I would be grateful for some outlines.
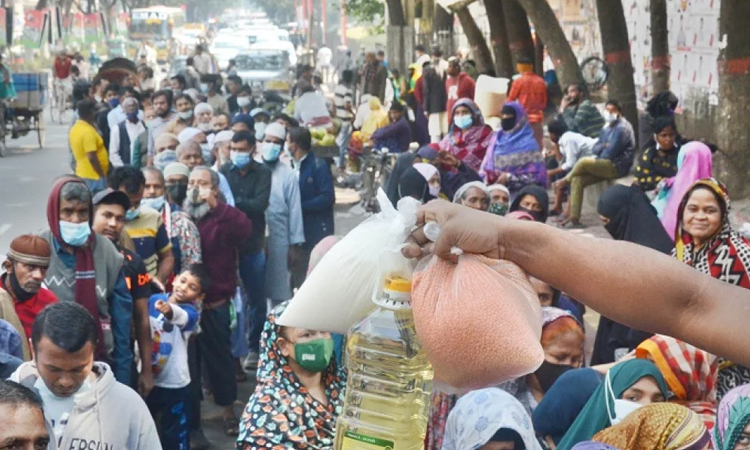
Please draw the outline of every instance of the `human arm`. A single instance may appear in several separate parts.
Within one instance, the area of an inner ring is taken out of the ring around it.
[[[111,327],[114,344],[114,349],[112,357],[112,367],[113,373],[117,381],[126,385],[130,385],[131,371],[131,365],[133,357],[131,345],[131,325],[133,314],[133,302],[132,297],[126,283],[122,268],[119,273],[113,290],[110,294],[109,301],[109,311],[111,319]]]
[[[402,127],[401,121],[397,121],[397,122],[390,124],[378,129],[372,134],[370,138],[372,141],[394,137],[396,137],[400,131]]]
[[[750,309],[750,291],[712,278],[666,255],[632,243],[591,238],[574,234],[538,223],[505,219],[445,202],[435,201],[421,208],[418,222],[437,221],[443,229],[435,245],[435,254],[451,259],[450,249],[455,245],[467,252],[484,254],[492,258],[504,259],[516,263],[529,274],[565,292],[608,318],[637,329],[672,336],[709,352],[744,365],[750,365],[750,349],[746,344],[750,339]],[[421,256],[421,249],[411,245],[404,251],[407,256]],[[412,242],[425,243],[421,232],[411,237]]]
[[[152,129],[148,129],[148,137],[147,160],[147,167],[153,167],[153,162],[155,151],[155,140]]]
[[[289,234],[290,238],[289,243],[291,245],[297,245],[305,242],[301,201],[299,186],[295,176],[291,175],[289,180],[285,187],[285,196],[288,200],[289,216]]]
[[[135,339],[138,346],[141,361],[148,362],[141,365],[141,372],[138,378],[138,384],[137,388],[140,395],[145,398],[154,387],[154,383],[151,364],[150,363],[152,356],[152,342],[148,306],[151,293],[150,282],[151,278],[142,259],[138,258],[137,271],[137,279],[131,279],[131,296],[134,300],[133,305],[133,320],[135,335]]]
[[[91,165],[94,171],[98,174],[100,178],[104,178],[106,176],[98,158],[98,154],[97,153],[99,148],[97,140],[100,136],[93,134],[93,132],[84,136],[84,147],[86,150],[86,154],[87,158]]]
[[[123,162],[119,152],[120,139],[119,126],[111,130],[110,134],[109,151],[109,159],[113,167],[120,167],[124,165],[124,162]]]
[[[234,196],[230,186],[225,176],[221,173],[219,173],[219,189],[224,196],[226,203],[230,206],[236,206],[236,200]]]
[[[272,178],[271,171],[262,165],[258,165],[254,175],[252,175],[256,184],[251,198],[236,198],[236,207],[241,210],[246,214],[251,215],[257,215],[264,214],[268,207],[271,190],[271,186]]]
[[[507,100],[508,102],[517,101],[520,93],[521,83],[521,78],[514,80],[511,85],[511,89],[508,95]]]
[[[316,160],[316,164],[314,170],[313,182],[315,186],[316,195],[308,199],[301,202],[302,211],[322,211],[330,209],[335,202],[335,193],[332,176],[329,167],[321,160]]]

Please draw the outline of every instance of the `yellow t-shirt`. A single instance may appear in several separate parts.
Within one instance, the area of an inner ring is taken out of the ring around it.
[[[108,171],[109,167],[108,153],[104,145],[104,141],[95,128],[90,123],[78,119],[69,132],[69,142],[71,150],[76,161],[76,175],[82,178],[87,179],[97,180],[101,177],[94,170],[88,158],[87,152],[96,152],[97,158],[105,176]]]

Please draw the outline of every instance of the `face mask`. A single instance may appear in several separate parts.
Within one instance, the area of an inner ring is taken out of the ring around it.
[[[188,120],[192,118],[193,116],[193,111],[191,110],[187,110],[189,111],[179,112],[177,113],[178,117],[183,120]]]
[[[469,116],[465,115],[466,116],[454,116],[454,124],[462,130],[468,128],[472,125],[473,121],[472,116],[468,115]]]
[[[117,98],[113,98],[109,100],[108,99],[108,104],[109,104],[111,108],[117,108],[115,107],[119,106],[119,99]]]
[[[211,149],[208,143],[202,143],[200,145],[204,160],[208,161],[211,157]]]
[[[516,124],[516,119],[514,118],[504,118],[502,119],[501,120],[501,126],[503,130],[507,132],[513,130]]]
[[[609,123],[617,121],[619,119],[619,115],[615,113],[605,112],[604,114],[604,118],[607,123]]]
[[[127,211],[125,215],[125,219],[126,221],[130,221],[134,220],[139,216],[140,212],[139,208],[137,209],[131,209]]]
[[[205,133],[208,133],[213,132],[213,128],[211,124],[209,123],[199,123],[197,126],[198,129]]]
[[[525,212],[532,216],[533,217],[535,221],[539,222],[540,221],[542,217],[542,213],[538,211],[534,211],[529,209],[523,208],[518,208],[519,211]]]
[[[500,216],[505,216],[508,210],[508,206],[503,203],[492,203],[489,207],[488,212]]]
[[[84,245],[87,241],[91,233],[91,230],[88,222],[79,223],[75,223],[59,220],[60,233],[62,240],[69,245],[76,247]]]
[[[255,136],[257,141],[262,141],[265,135],[265,131],[267,127],[267,123],[257,122],[254,125]]]
[[[29,300],[34,297],[37,293],[31,293],[26,291],[20,284],[15,274],[15,268],[9,275],[10,284],[16,299],[22,302]]]
[[[208,92],[208,85],[204,83],[201,83],[200,86],[200,91],[204,93]]]
[[[141,205],[149,207],[154,209],[158,211],[161,211],[165,203],[165,197],[163,196],[153,198],[142,198]]]
[[[237,97],[237,103],[240,108],[247,108],[250,104],[251,102],[249,97]]]
[[[612,386],[609,371],[605,378],[605,399],[609,418],[612,425],[616,425],[622,421],[628,415],[642,406],[640,404],[626,400],[616,398]],[[611,410],[610,404],[610,400],[612,400],[614,407],[614,411]]]
[[[574,368],[572,366],[556,364],[551,363],[545,360],[539,368],[534,374],[539,382],[540,386],[544,392],[547,392],[562,374]]]
[[[322,372],[329,366],[333,353],[333,340],[329,338],[327,339],[318,339],[304,343],[297,343],[294,345],[295,357],[296,362],[304,369],[316,373]]]
[[[273,161],[277,161],[283,147],[279,144],[270,142],[262,142],[262,156],[265,161],[273,162]]]
[[[250,164],[251,160],[250,154],[242,152],[230,151],[230,159],[235,166],[241,169],[245,168]]]
[[[166,193],[170,200],[174,203],[178,205],[182,205],[187,195],[187,184],[178,183],[172,185],[166,186]]]
[[[429,194],[433,197],[437,198],[439,196],[440,192],[440,186],[437,186],[429,185],[428,191],[429,189]]]
[[[172,89],[173,94],[173,98],[175,98],[180,95],[182,94],[182,89]]]
[[[127,120],[132,123],[137,123],[139,119],[138,117],[138,113],[136,112],[132,113],[127,113],[126,116]]]

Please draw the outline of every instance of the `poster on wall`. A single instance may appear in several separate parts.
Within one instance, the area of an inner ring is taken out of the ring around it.
[[[101,15],[97,13],[91,14],[84,14],[84,23],[83,27],[84,33],[84,43],[89,44],[94,43],[98,41],[99,37],[100,30],[102,26]]]
[[[24,25],[22,35],[20,41],[21,45],[28,48],[36,49],[40,48],[43,36],[45,17],[45,12],[37,10],[30,10],[25,12],[24,17]]]
[[[7,46],[7,10],[4,8],[0,8],[0,46]]]

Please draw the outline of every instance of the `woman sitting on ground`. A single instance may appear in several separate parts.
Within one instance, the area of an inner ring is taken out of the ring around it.
[[[468,183],[459,188],[454,195],[453,202],[463,205],[476,210],[487,211],[489,204],[489,196],[486,185],[481,182],[477,181]]]
[[[423,161],[434,165],[440,171],[441,177],[441,191],[448,199],[452,199],[459,188],[467,183],[475,181],[482,181],[482,179],[477,173],[464,163],[448,152],[439,150],[438,144],[430,144],[422,147],[418,150],[417,154]]]
[[[504,216],[508,211],[510,203],[510,192],[507,187],[501,184],[495,184],[487,187],[487,190],[490,197],[490,205],[488,211],[489,212],[497,215]]]
[[[722,400],[719,406],[716,421],[716,426],[713,432],[715,450],[745,450],[750,448],[750,385],[743,385],[728,392]]]
[[[475,171],[479,171],[493,134],[491,128],[485,124],[482,114],[477,105],[471,99],[461,99],[456,102],[451,113],[449,134],[439,143],[440,151],[446,151]]]
[[[287,307],[285,303],[275,308],[268,318],[261,337],[261,346],[257,377],[258,385],[245,408],[241,421],[237,448],[246,450],[261,448],[276,450],[333,447],[338,412],[343,405],[345,381],[333,353],[334,346],[330,333],[280,326],[275,321]],[[315,355],[315,358],[305,358],[306,355]]]
[[[519,191],[510,207],[510,212],[521,211],[525,212],[531,215],[535,221],[542,223],[546,223],[549,206],[549,198],[545,189],[535,185],[531,185],[525,187]]]
[[[677,173],[678,167],[677,162],[679,150],[679,146],[676,141],[677,137],[677,128],[671,116],[665,116],[657,119],[655,123],[654,132],[654,140],[653,144],[645,149],[643,155],[639,159],[636,169],[637,175],[634,184],[639,186],[644,191],[650,191],[656,189],[657,185],[664,179],[673,177]]]
[[[406,169],[399,179],[398,186],[398,199],[406,197],[412,197],[424,203],[436,198],[440,193],[440,175],[436,168],[430,164],[418,163]]]

